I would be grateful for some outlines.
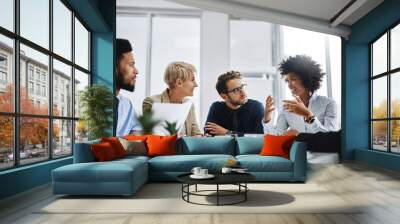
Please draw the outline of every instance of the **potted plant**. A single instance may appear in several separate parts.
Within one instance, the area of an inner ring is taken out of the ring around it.
[[[144,111],[142,115],[137,117],[137,119],[142,128],[142,132],[141,134],[145,135],[154,133],[153,132],[153,129],[158,125],[160,121],[153,118],[153,112],[151,111]]]
[[[165,125],[164,128],[169,132],[171,136],[177,134],[178,131],[177,126],[177,122],[173,122],[171,123],[167,121],[165,121]]]
[[[114,98],[113,94],[106,85],[96,84],[95,85],[89,86],[79,93],[79,105],[82,110],[81,118],[84,122],[88,129],[88,139],[91,140],[112,135],[110,132],[112,125]]]

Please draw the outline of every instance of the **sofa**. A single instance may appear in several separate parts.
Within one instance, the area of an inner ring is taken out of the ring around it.
[[[228,160],[236,160],[240,168],[247,168],[249,172],[255,176],[257,182],[305,182],[307,165],[306,156],[306,144],[294,141],[290,151],[290,159],[274,156],[259,156],[260,151],[263,145],[263,137],[234,137],[226,136],[209,138],[183,137],[178,140],[176,146],[176,155],[157,156],[152,158],[145,156],[128,156],[120,159],[104,162],[96,162],[90,146],[101,141],[92,141],[75,144],[73,160],[73,164],[60,167],[52,171],[52,186],[54,194],[81,195],[132,195],[147,182],[167,182],[175,181],[178,175],[190,172],[192,168],[198,166],[209,169],[210,172],[218,172],[227,164]]]

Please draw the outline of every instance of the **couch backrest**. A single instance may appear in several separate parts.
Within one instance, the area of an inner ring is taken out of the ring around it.
[[[223,154],[230,155],[253,154],[259,154],[263,145],[263,137],[237,137],[237,140],[235,142],[235,138],[228,136],[219,136],[217,137],[184,137],[178,140],[177,145],[177,154],[186,154],[190,155],[203,154]],[[74,153],[73,158],[74,163],[95,162],[96,160],[91,150],[91,145],[100,143],[100,140],[95,140],[79,143],[75,143]]]
[[[235,151],[236,145],[234,138],[229,136],[216,137],[184,137],[179,140],[177,144],[177,154],[187,154],[191,155],[200,154],[220,154],[235,155]]]
[[[79,143],[75,143],[74,151],[73,156],[73,162],[76,163],[95,162],[96,160],[91,150],[91,145],[100,143],[100,140],[92,140],[94,141],[90,141]]]
[[[238,137],[236,138],[237,142],[236,147],[236,155],[251,154],[258,154],[260,153],[263,146],[264,139],[263,136],[260,136],[256,137]]]

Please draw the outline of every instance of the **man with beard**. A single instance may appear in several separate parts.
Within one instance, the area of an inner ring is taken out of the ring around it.
[[[247,133],[250,134],[263,134],[263,127],[261,123],[264,115],[264,109],[262,104],[256,100],[248,99],[245,90],[246,84],[242,82],[241,74],[236,71],[231,71],[219,76],[217,81],[216,88],[219,94],[224,101],[213,103],[209,111],[205,128],[206,133],[212,135],[236,135],[241,136]]]
[[[116,89],[117,111],[117,121],[116,136],[124,136],[133,132],[136,132],[142,130],[138,122],[137,123],[136,115],[132,101],[128,98],[120,94],[120,90],[123,89],[132,92],[134,91],[135,87],[136,78],[138,74],[138,70],[135,66],[135,59],[133,54],[131,45],[129,41],[125,39],[116,39],[116,53],[117,57],[116,72]]]

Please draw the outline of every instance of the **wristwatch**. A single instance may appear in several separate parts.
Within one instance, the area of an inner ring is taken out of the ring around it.
[[[313,116],[307,117],[309,118],[304,118],[304,121],[309,124],[312,124],[314,122],[315,118],[314,114]]]

